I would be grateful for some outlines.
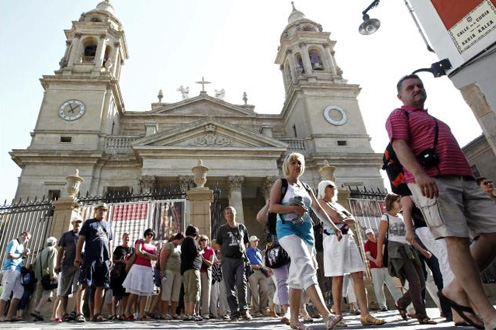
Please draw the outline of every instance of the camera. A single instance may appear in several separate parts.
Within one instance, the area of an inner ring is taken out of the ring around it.
[[[292,213],[290,219],[287,214],[287,221],[289,221],[295,225],[300,225],[304,222],[303,215],[301,216],[295,213]],[[289,205],[296,206],[305,206],[302,196],[293,196],[289,201]]]
[[[417,155],[417,158],[423,167],[427,168],[434,167],[438,165],[440,161],[439,157],[434,148],[430,148],[422,151]]]

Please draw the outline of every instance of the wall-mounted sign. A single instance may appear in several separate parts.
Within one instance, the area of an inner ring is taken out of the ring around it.
[[[495,6],[490,0],[462,1],[462,5],[455,5],[452,3],[446,7],[441,5],[444,0],[433,0],[433,3],[440,17],[449,33],[459,52],[462,53],[474,45],[485,36],[496,28],[496,10]]]

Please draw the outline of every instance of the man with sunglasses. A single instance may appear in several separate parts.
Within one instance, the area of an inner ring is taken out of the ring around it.
[[[485,177],[481,177],[476,180],[478,185],[479,185],[483,192],[485,192],[495,203],[496,201],[496,196],[494,193],[494,186],[493,181],[489,180]]]

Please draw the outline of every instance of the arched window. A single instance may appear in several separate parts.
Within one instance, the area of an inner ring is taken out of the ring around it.
[[[303,27],[303,31],[315,31],[315,30],[312,26],[308,25]]]
[[[83,58],[83,62],[94,62],[97,48],[97,41],[93,38],[88,38],[83,41],[84,49]]]
[[[312,69],[315,70],[323,70],[323,67],[320,54],[316,49],[311,49],[309,52],[310,61],[312,66]]]

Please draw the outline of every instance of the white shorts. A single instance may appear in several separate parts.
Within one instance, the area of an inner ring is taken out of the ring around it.
[[[318,284],[316,273],[316,269],[314,265],[313,255],[312,251],[313,247],[308,244],[302,239],[295,235],[288,235],[290,236],[285,236],[279,239],[279,243],[288,254],[290,256],[291,260],[289,271],[288,283],[288,287],[296,289],[306,289],[313,285]]]
[[[10,298],[11,293],[13,293],[13,299],[21,299],[24,292],[24,288],[21,283],[21,275],[20,271],[14,270],[3,270],[3,276],[2,280],[3,292],[0,298],[1,300],[8,301]]]

